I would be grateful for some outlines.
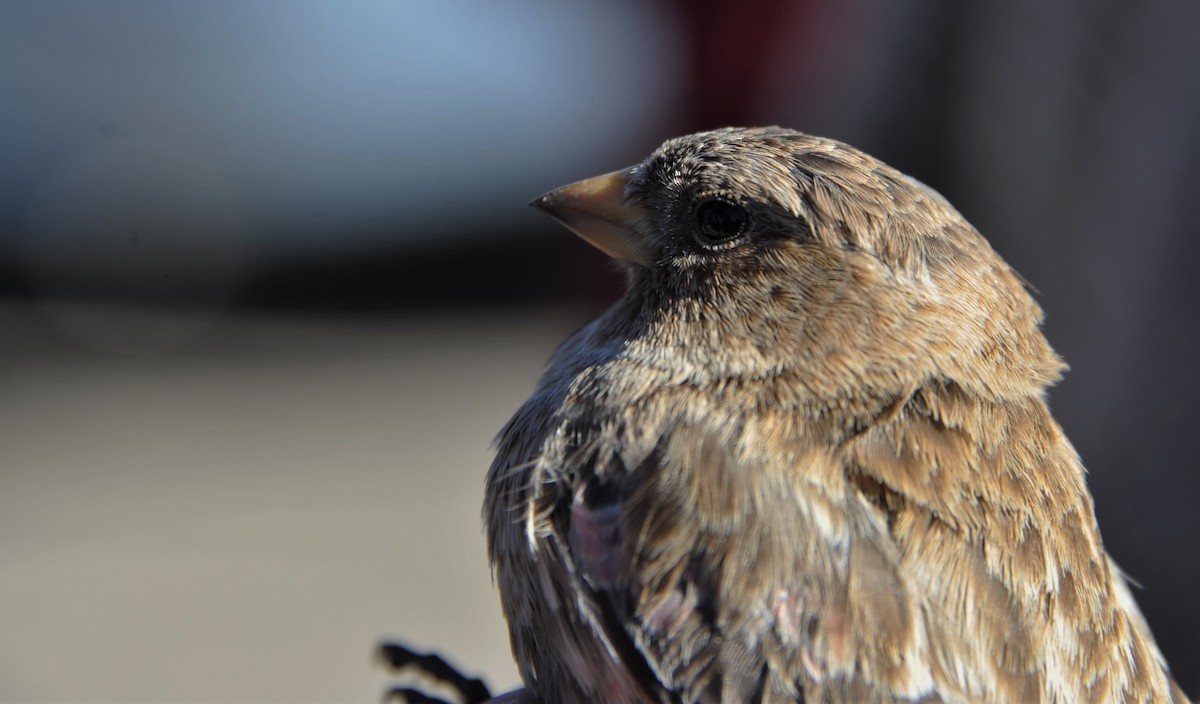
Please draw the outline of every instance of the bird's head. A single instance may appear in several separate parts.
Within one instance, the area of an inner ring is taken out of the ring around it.
[[[1012,270],[940,194],[844,143],[779,128],[729,128],[671,139],[638,165],[554,190],[532,203],[620,262],[629,270],[629,291],[609,317],[631,345],[655,346],[649,357],[673,358],[714,375],[769,377],[804,371],[813,395],[839,395],[867,386],[903,388],[932,379],[960,384],[989,397],[1036,394],[1058,377],[1063,366],[1039,332],[1043,314]]]

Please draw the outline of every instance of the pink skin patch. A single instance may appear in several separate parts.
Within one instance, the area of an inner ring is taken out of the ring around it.
[[[587,483],[576,487],[571,509],[569,537],[571,550],[589,583],[596,588],[607,588],[617,580],[621,571],[621,524],[622,506],[618,501],[597,506],[588,506],[585,499]]]

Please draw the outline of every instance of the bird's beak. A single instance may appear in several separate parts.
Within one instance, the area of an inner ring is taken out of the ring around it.
[[[547,213],[576,234],[610,256],[622,261],[644,265],[649,261],[643,240],[636,226],[645,213],[639,208],[625,203],[624,190],[634,167],[625,169],[574,183],[550,192],[534,200],[530,205]]]

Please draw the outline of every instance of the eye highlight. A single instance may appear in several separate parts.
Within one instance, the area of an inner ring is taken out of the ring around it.
[[[749,215],[742,207],[723,199],[713,198],[703,202],[696,208],[696,239],[703,246],[710,247],[732,241],[744,233],[749,223]]]

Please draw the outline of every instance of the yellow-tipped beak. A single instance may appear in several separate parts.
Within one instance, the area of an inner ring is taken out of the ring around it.
[[[533,201],[531,205],[547,213],[576,234],[610,256],[631,263],[645,265],[649,262],[641,238],[635,226],[644,213],[638,208],[627,205],[624,200],[624,191],[633,167],[571,184],[548,193]]]

